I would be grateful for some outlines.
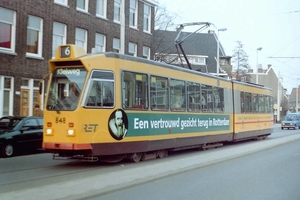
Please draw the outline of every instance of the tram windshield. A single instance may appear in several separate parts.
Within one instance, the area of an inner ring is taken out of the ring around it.
[[[83,68],[61,68],[54,71],[50,85],[49,93],[47,101],[47,110],[54,110],[58,112],[62,110],[64,111],[69,110],[74,110],[77,108],[82,91],[85,79],[86,79],[87,71]]]

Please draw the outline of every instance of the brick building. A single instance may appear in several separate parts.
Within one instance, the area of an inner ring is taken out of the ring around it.
[[[122,0],[48,0],[41,1],[30,0],[2,0],[0,3],[0,117],[6,115],[33,115],[33,107],[35,103],[43,104],[44,96],[40,95],[38,91],[40,81],[45,84],[43,80],[48,72],[47,61],[53,57],[56,47],[61,44],[76,44],[84,47],[88,53],[95,52],[114,51],[150,59],[151,49],[152,34],[154,30],[154,11],[157,4],[155,0],[124,0],[124,5]]]

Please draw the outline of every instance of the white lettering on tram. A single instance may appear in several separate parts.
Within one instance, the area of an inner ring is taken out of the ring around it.
[[[134,129],[148,129],[149,127],[149,122],[146,120],[142,121],[138,119],[140,118],[134,118]]]
[[[166,128],[179,127],[180,123],[180,118],[176,119],[178,120],[166,120],[161,119],[159,120],[149,122],[151,123],[151,128]]]
[[[79,76],[80,74],[80,70],[78,69],[58,69],[57,72],[58,75],[74,75]]]
[[[227,126],[231,125],[229,119],[223,118],[225,119],[216,118],[210,119],[202,119],[192,118],[184,119],[184,120],[179,118],[171,120],[167,120],[161,119],[146,121],[148,120],[141,120],[138,118],[134,118],[134,129],[148,129],[149,127],[149,123],[151,129],[172,128],[179,128],[182,130],[186,128],[188,128],[203,127],[207,129],[211,126]]]

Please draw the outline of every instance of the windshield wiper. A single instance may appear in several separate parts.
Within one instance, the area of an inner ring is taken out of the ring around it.
[[[54,108],[58,115],[59,113],[60,115],[60,110],[58,105],[56,104],[55,103]]]

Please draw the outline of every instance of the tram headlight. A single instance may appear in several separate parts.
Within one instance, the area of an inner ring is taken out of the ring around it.
[[[69,136],[73,136],[74,138],[75,134],[75,131],[73,129],[69,129],[67,132],[68,137]]]
[[[53,135],[53,130],[51,129],[46,129],[46,135]]]

